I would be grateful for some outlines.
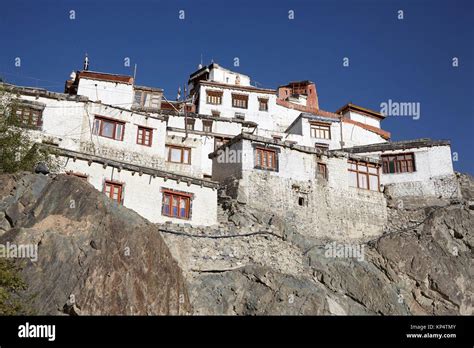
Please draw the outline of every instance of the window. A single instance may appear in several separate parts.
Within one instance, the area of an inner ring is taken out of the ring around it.
[[[329,150],[329,146],[328,144],[320,143],[315,143],[315,148],[322,150]]]
[[[194,130],[195,120],[196,119],[188,118],[186,120],[186,129],[189,130]]]
[[[143,145],[146,146],[150,146],[152,145],[152,141],[153,129],[145,127],[138,126],[137,137],[137,144]]]
[[[235,112],[235,118],[243,120],[245,120],[245,114],[240,112]]]
[[[123,189],[123,184],[111,181],[106,181],[104,187],[104,191],[106,195],[114,201],[121,203],[122,201],[123,195],[122,197]]]
[[[208,132],[208,133],[212,132],[212,121],[206,120],[207,121],[203,121],[203,130],[204,132]]]
[[[94,125],[93,134],[108,138],[121,141],[123,140],[125,123],[118,121],[110,119],[99,117],[96,116]]]
[[[412,152],[407,154],[389,155],[383,155],[382,157],[383,169],[383,173],[387,174],[398,173],[407,173],[415,171],[415,166],[414,155]]]
[[[212,115],[212,116],[216,117],[220,117],[220,113],[221,115],[220,111],[214,110],[211,111]]]
[[[282,141],[283,137],[279,135],[272,135],[273,140],[280,141]]]
[[[215,150],[229,141],[231,139],[220,137],[215,137],[214,140],[215,144],[214,145],[214,150]]]
[[[298,204],[299,206],[303,206],[305,205],[305,201],[304,197],[298,197]]]
[[[206,91],[206,98],[207,104],[220,105],[222,104],[222,94],[224,94],[220,91],[213,91],[210,90]]]
[[[379,169],[376,165],[368,163],[349,160],[349,186],[376,191],[380,191]]]
[[[31,108],[27,106],[19,106],[15,111],[19,124],[26,127],[31,128],[41,129],[42,125],[42,111],[40,110]]]
[[[319,175],[323,177],[323,178],[327,180],[327,167],[325,163],[317,163],[318,176]]]
[[[277,153],[276,151],[272,149],[262,148],[256,148],[255,151],[255,168],[269,170],[277,170]]]
[[[190,208],[191,194],[177,193],[173,191],[163,191],[163,202],[162,215],[178,218],[185,219],[190,219]]]
[[[160,108],[161,102],[161,94],[138,90],[135,91],[134,100],[134,106],[140,107],[151,108]]]
[[[330,129],[330,125],[325,124],[313,123],[311,125],[311,137],[323,139],[331,139]]]
[[[177,163],[190,164],[191,162],[191,149],[189,148],[182,147],[171,145],[166,145],[166,150],[167,152],[166,157],[168,162]]]
[[[236,108],[240,108],[247,109],[248,105],[248,95],[232,94],[232,106]]]
[[[268,99],[264,98],[260,98],[258,99],[259,103],[259,111],[268,111]]]

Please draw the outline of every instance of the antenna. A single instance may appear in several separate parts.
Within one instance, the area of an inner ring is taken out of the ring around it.
[[[134,67],[134,72],[133,77],[134,83],[135,83],[137,68],[137,64],[135,64]]]
[[[87,71],[89,68],[89,60],[88,55],[89,54],[85,53],[84,63],[83,68],[83,70]]]

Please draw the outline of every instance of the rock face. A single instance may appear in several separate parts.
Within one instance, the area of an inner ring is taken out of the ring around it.
[[[238,315],[283,314],[363,315],[372,314],[397,315],[433,315],[454,314],[469,315],[473,313],[472,248],[474,225],[474,212],[472,208],[472,180],[462,175],[459,179],[465,199],[459,200],[436,200],[420,197],[402,202],[389,202],[389,222],[386,227],[386,233],[376,239],[338,240],[310,238],[284,223],[270,212],[250,210],[242,203],[221,195],[223,211],[219,214],[221,222],[217,231],[193,230],[200,238],[164,232],[165,239],[185,272],[195,314],[234,314]],[[345,246],[361,253],[337,253]],[[330,247],[337,251],[328,254]],[[248,232],[261,233],[249,236]]]
[[[95,315],[134,314],[138,315],[155,314],[182,314],[190,312],[191,308],[188,298],[186,286],[179,267],[173,258],[156,227],[132,211],[115,204],[84,181],[78,178],[62,175],[52,178],[42,175],[19,174],[0,176],[0,234],[0,244],[30,245],[38,246],[36,263],[27,258],[19,261],[23,268],[21,275],[28,285],[27,295],[33,295],[35,299],[32,305],[38,314],[86,314]]]
[[[414,198],[398,201],[388,200],[388,221],[383,236],[356,240],[323,239],[301,233],[294,225],[290,226],[272,212],[247,209],[246,204],[221,195],[218,226],[198,228],[185,225],[151,224],[132,211],[117,205],[80,179],[61,175],[52,178],[43,175],[21,174],[13,176],[0,176],[0,245],[7,242],[38,245],[38,262],[24,261],[22,275],[29,285],[28,295],[36,295],[35,308],[41,314],[109,314],[288,315],[414,315],[473,314],[472,254],[474,221],[472,177],[458,176],[463,198],[455,200]]]

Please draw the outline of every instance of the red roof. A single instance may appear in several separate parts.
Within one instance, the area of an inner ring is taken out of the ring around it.
[[[112,82],[116,82],[128,84],[133,84],[133,77],[125,75],[120,75],[104,73],[99,72],[87,71],[80,71],[78,74],[78,78],[86,78],[95,80],[99,80]]]

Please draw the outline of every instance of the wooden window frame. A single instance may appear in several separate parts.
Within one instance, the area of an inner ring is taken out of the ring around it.
[[[213,105],[222,105],[223,96],[223,92],[221,91],[210,90],[206,90],[206,104]]]
[[[95,116],[93,128],[94,132],[93,133],[97,135],[105,138],[119,141],[123,141],[124,137],[125,129],[125,122],[101,116]],[[107,136],[103,134],[103,128],[104,122],[113,123],[114,125],[113,132],[113,136],[111,137]],[[117,131],[117,127],[118,125],[122,125],[122,130],[120,139],[116,137]],[[98,121],[99,121],[99,126],[97,130],[96,123]]]
[[[378,192],[380,192],[380,167],[375,165],[375,164],[359,161],[352,160],[348,160],[349,166],[348,171],[356,173],[357,184],[357,188],[362,189]],[[370,186],[370,176],[374,176],[377,177],[377,190],[372,190]],[[366,180],[367,188],[363,187],[360,187],[359,175],[360,176],[365,176]],[[370,172],[369,168],[376,168],[377,170],[377,174],[371,173]],[[351,163],[356,165],[356,169],[351,169],[350,167]],[[367,171],[361,170],[359,170],[359,166],[367,168]],[[351,185],[350,185],[352,187],[356,187]]]
[[[187,147],[180,146],[168,144],[164,147],[167,149],[170,149],[166,151],[168,151],[167,162],[171,163],[186,164],[188,165],[191,164],[191,148]],[[181,151],[180,162],[172,161],[171,160],[171,149],[177,149]],[[188,162],[184,162],[184,153],[187,149],[188,153]]]
[[[211,120],[204,120],[202,121],[203,125],[203,131],[207,133],[212,133],[213,121]],[[208,130],[205,129],[208,128]]]
[[[191,218],[192,201],[193,195],[191,194],[184,193],[171,190],[162,190],[162,215],[170,217],[179,219],[190,220]],[[180,209],[182,199],[185,201],[185,213],[182,217],[181,211],[181,207]],[[173,200],[176,199],[178,208],[175,216],[173,210]],[[164,204],[167,196],[169,200],[169,204]],[[168,213],[166,213],[166,207],[168,207]]]
[[[268,112],[268,103],[269,99],[267,98],[258,98],[259,106],[259,111]],[[262,105],[265,105],[264,109],[263,107],[262,109]]]
[[[318,162],[317,163],[317,171],[318,175],[321,175],[326,181],[328,178],[328,174],[327,165],[326,163]],[[323,171],[319,170],[322,168],[323,168]]]
[[[211,110],[211,115],[214,117],[220,117],[221,113],[220,111],[216,110]]]
[[[185,126],[187,130],[191,130],[191,131],[195,130],[195,119],[193,118],[186,118],[185,125]],[[188,127],[189,126],[191,127]]]
[[[283,137],[284,136],[278,135],[272,135],[273,140],[280,141],[282,141]]]
[[[105,180],[103,190],[104,194],[115,202],[122,204],[123,200],[123,194],[124,184],[122,183],[111,180]],[[113,197],[114,192],[115,188],[119,189],[118,195],[118,199],[116,201]],[[111,188],[110,193],[107,193],[107,187],[110,186]]]
[[[403,174],[416,172],[415,155],[412,151],[408,153],[389,154],[382,155],[382,164],[383,174]],[[395,171],[390,171],[391,163],[393,163],[393,170]],[[389,161],[391,157],[395,157],[393,161]],[[405,170],[402,169],[405,168]]]
[[[43,123],[43,110],[36,109],[31,107],[27,105],[18,105],[15,109],[15,116],[17,119],[19,125],[23,127],[34,129],[41,130]],[[36,122],[33,122],[35,116],[37,117]],[[27,110],[29,114],[26,115]]]
[[[310,125],[310,135],[312,138],[321,139],[331,140],[331,125],[326,123],[319,123],[311,122]],[[318,132],[323,132],[324,136],[322,137],[316,136]]]
[[[276,149],[261,147],[257,146],[254,150],[254,168],[264,170],[274,171],[278,171],[278,153]],[[271,165],[268,164],[271,163]]]
[[[232,94],[232,107],[235,108],[244,109],[248,109],[248,103],[249,97],[248,95],[240,94]],[[243,105],[238,105],[240,104],[235,102],[238,101],[244,102]]]
[[[214,150],[216,150],[221,146],[225,144],[230,141],[230,138],[220,137],[215,136],[214,139]],[[219,146],[217,143],[218,141],[222,142]]]
[[[133,105],[141,108],[158,109],[159,109],[161,100],[161,96],[160,93],[137,89],[137,90],[134,91],[134,100]],[[145,105],[147,98],[148,95],[150,95],[150,104],[152,100],[157,98],[158,100],[158,105],[156,106],[147,106]],[[137,93],[140,93],[140,100],[137,104]]]
[[[151,147],[152,146],[153,138],[153,129],[148,127],[138,126],[137,131],[137,136],[136,143],[140,145]],[[149,142],[147,145],[146,140],[146,136],[145,136],[148,131],[150,134],[149,138]],[[141,138],[140,137],[140,131],[143,131]]]

